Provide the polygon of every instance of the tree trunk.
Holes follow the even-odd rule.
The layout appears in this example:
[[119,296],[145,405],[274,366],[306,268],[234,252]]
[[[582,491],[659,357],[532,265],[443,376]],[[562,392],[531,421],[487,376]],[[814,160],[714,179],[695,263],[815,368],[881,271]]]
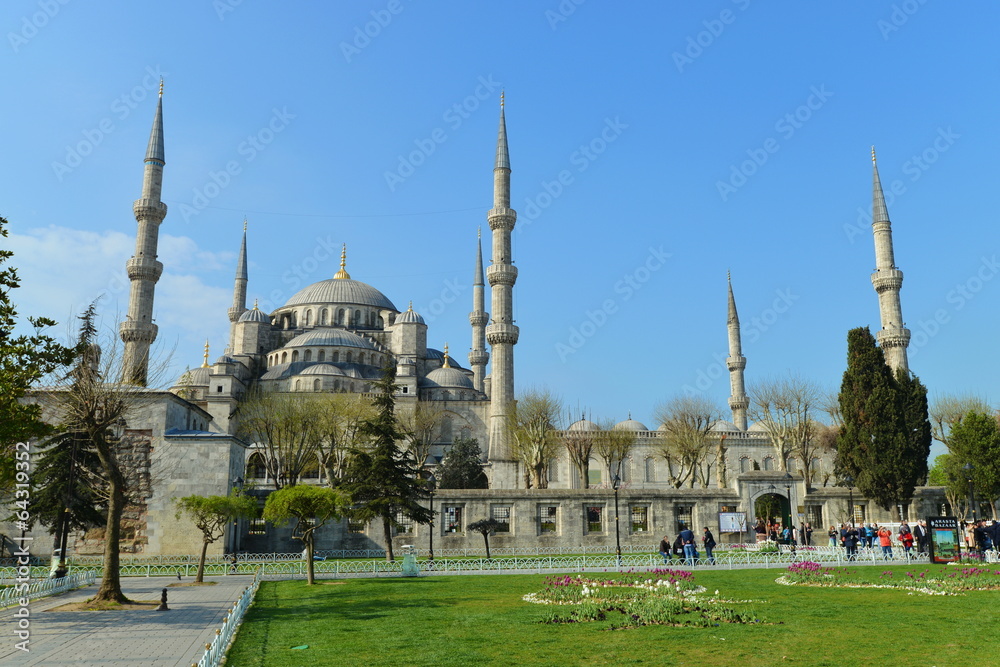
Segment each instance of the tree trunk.
[[490,555],[489,538],[488,533],[483,533],[484,541],[485,541],[486,555],[487,560],[491,559]]
[[589,489],[589,462],[587,461],[578,460],[574,462],[581,481],[581,489]]
[[314,571],[314,561],[313,557],[314,553],[314,543],[312,530],[308,530],[303,536],[303,540],[305,544],[307,563],[307,585],[313,585],[315,580]]
[[121,473],[113,461],[110,467],[105,463],[105,469],[109,471],[109,485],[110,489],[108,507],[108,515],[105,534],[105,543],[102,580],[98,591],[92,602],[110,602],[125,603],[130,602],[121,590],[120,577],[120,558],[119,554],[121,530],[121,519],[125,505],[124,480]]
[[385,516],[383,519],[383,523],[384,535],[386,543],[386,559],[390,562],[394,561],[393,545],[391,531],[391,525],[389,517]]
[[203,539],[203,543],[200,556],[199,563],[196,575],[195,583],[203,583],[204,575],[204,571],[208,546],[210,542],[207,540]]

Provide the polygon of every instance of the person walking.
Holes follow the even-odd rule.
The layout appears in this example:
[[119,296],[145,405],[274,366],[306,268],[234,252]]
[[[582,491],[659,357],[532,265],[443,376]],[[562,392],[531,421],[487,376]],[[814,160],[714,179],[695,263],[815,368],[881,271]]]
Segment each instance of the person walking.
[[670,558],[671,546],[671,542],[668,536],[664,535],[659,545],[659,552],[663,559],[663,563],[666,564],[669,562]]
[[707,526],[704,529],[704,533],[702,539],[709,564],[716,564],[713,555],[713,550],[716,545],[715,537]]

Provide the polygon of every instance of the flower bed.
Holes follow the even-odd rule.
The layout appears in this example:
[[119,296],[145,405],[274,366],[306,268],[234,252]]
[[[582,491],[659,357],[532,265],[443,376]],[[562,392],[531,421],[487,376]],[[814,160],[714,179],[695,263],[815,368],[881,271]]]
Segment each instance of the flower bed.
[[940,571],[936,574],[928,567],[920,571],[907,571],[903,573],[891,570],[883,570],[875,581],[870,575],[844,567],[826,567],[814,562],[805,561],[791,564],[784,575],[775,580],[778,584],[854,588],[878,588],[907,590],[910,594],[917,593],[931,595],[961,595],[970,590],[1000,590],[1000,570],[969,566],[950,572]]

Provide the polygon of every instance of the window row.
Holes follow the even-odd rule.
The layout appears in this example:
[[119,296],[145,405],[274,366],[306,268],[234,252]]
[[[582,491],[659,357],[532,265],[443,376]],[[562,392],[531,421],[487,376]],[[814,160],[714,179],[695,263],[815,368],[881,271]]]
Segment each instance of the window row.
[[335,325],[350,328],[365,328],[384,329],[384,321],[377,311],[369,309],[362,310],[358,309],[340,308],[334,309],[322,308],[317,311],[312,308],[308,308],[300,310],[278,314],[277,324],[284,329],[292,329],[302,327]]
[[323,349],[316,350],[306,349],[300,355],[300,350],[274,352],[268,356],[268,363],[269,367],[281,364],[298,362],[298,361],[322,363],[326,362],[333,363],[357,363],[362,365],[383,366],[386,361],[386,356],[375,352],[368,353],[362,352],[356,354],[352,351],[347,351],[342,354],[338,349],[329,354]]

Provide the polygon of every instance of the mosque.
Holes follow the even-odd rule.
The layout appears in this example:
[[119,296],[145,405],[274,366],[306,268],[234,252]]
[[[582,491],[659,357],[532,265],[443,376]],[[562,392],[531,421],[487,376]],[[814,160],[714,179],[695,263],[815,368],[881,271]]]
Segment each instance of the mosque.
[[[482,540],[464,527],[475,519],[492,517],[502,525],[491,542],[498,548],[539,548],[614,544],[610,483],[595,460],[588,480],[580,480],[564,451],[549,465],[547,489],[526,489],[512,450],[511,417],[515,407],[514,352],[520,332],[513,319],[512,289],[519,275],[511,257],[511,236],[517,217],[510,200],[511,169],[502,95],[493,178],[493,201],[487,215],[491,235],[489,264],[484,268],[481,239],[474,258],[468,369],[445,350],[428,347],[428,325],[410,305],[403,311],[386,294],[349,274],[346,245],[335,276],[304,287],[270,314],[248,304],[247,233],[245,224],[235,275],[228,350],[210,364],[207,345],[203,364],[184,373],[168,392],[149,391],[156,399],[130,420],[129,431],[150,439],[152,492],[136,513],[129,550],[146,554],[196,553],[200,543],[189,526],[174,516],[173,497],[224,494],[252,479],[262,489],[272,482],[259,464],[257,446],[238,437],[238,405],[253,390],[309,394],[328,392],[367,394],[387,363],[396,366],[398,414],[412,413],[418,404],[430,404],[441,415],[428,464],[437,464],[457,437],[472,437],[483,446],[489,490],[442,490],[435,494],[435,526],[414,526],[401,521],[399,544],[438,538],[439,549],[478,547]],[[739,319],[731,282],[728,291],[728,335],[731,419],[716,421],[711,430],[725,446],[722,464],[709,469],[692,488],[677,489],[664,472],[658,448],[662,433],[630,418],[613,427],[635,433],[635,444],[623,464],[614,510],[617,516],[619,496],[625,516],[622,544],[652,547],[664,532],[674,535],[678,525],[711,526],[723,541],[735,541],[721,526],[722,515],[753,515],[754,505],[767,495],[778,500],[787,515],[820,527],[845,520],[849,514],[861,520],[883,520],[881,509],[832,482],[832,453],[819,454],[810,463],[814,474],[807,480],[796,460],[779,461],[764,428],[749,423]],[[141,196],[133,205],[138,226],[135,255],[125,265],[131,285],[127,316],[119,328],[124,347],[124,377],[133,384],[146,386],[150,347],[158,335],[153,319],[155,287],[164,267],[157,259],[158,230],[168,211],[160,197],[165,161],[161,88],[146,155]],[[880,303],[881,328],[876,335],[891,367],[907,369],[908,330],[903,325],[899,297],[903,277],[893,258],[891,229],[877,169],[874,165],[873,227],[877,265],[872,281]],[[287,531],[257,521],[238,523],[215,551],[283,552],[300,550]],[[319,549],[380,549],[380,531],[342,521],[318,536]],[[904,514],[924,515],[941,502],[937,491],[921,488]],[[598,430],[596,425],[582,418],[566,430],[579,433]],[[304,483],[325,483],[321,472]],[[486,283],[490,286],[490,311],[486,312]]]

